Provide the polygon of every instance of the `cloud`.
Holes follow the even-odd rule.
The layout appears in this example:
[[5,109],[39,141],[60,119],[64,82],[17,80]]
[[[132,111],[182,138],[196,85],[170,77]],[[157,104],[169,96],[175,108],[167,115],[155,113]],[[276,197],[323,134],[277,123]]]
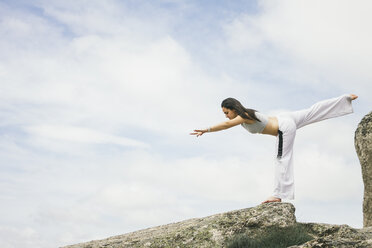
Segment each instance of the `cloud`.
[[296,157],[301,158],[296,160],[296,164],[298,164],[298,173],[296,176],[298,183],[298,187],[300,191],[298,195],[300,201],[336,201],[341,201],[345,199],[349,199],[352,201],[356,201],[361,198],[359,193],[363,187],[361,179],[360,171],[357,169],[358,165],[353,163],[349,163],[346,159],[339,156],[335,156],[319,151],[319,149],[313,147],[307,151],[297,151]]
[[0,226],[0,235],[2,243],[2,247],[6,248],[17,247],[21,247],[26,245],[31,247],[35,245],[35,243],[38,243],[37,240],[40,239],[38,232],[30,227],[19,227],[19,228],[4,226]]
[[[52,125],[59,122],[69,126],[77,123],[88,122],[92,125],[97,122],[87,121],[99,117],[101,126],[90,126],[91,129],[101,129],[103,124],[108,132],[115,132],[124,127],[129,126],[154,130],[158,132],[172,132],[181,125],[185,128],[191,124],[183,115],[187,115],[193,111],[192,106],[202,106],[210,99],[214,98],[215,92],[203,94],[212,88],[212,84],[222,80],[205,75],[182,45],[167,33],[151,38],[138,36],[112,31],[110,36],[99,33],[77,32],[75,36],[64,36],[61,28],[54,29],[54,22],[34,21],[31,17],[31,22],[24,25],[30,26],[44,26],[43,30],[51,29],[54,35],[50,37],[48,32],[36,32],[35,37],[20,30],[24,37],[36,41],[27,46],[23,42],[17,46],[17,56],[10,56],[3,60],[1,68],[3,81],[9,83],[2,85],[6,94],[2,103],[5,108],[27,105],[33,116],[26,116],[22,112],[18,121],[22,122],[22,118],[32,119],[33,124],[40,125],[46,122]],[[3,50],[14,50],[13,41],[20,38],[16,35],[9,36]],[[66,29],[86,24],[77,22],[72,26],[69,22],[55,14]],[[107,19],[111,23],[126,26],[125,20]],[[167,123],[167,129],[162,128],[166,119],[172,114],[173,121]],[[66,11],[75,18],[83,18],[73,11],[68,12],[66,4]],[[102,8],[102,14],[107,15],[107,8]],[[136,30],[137,34],[145,33],[145,30]],[[9,13],[4,19],[12,18]],[[48,40],[48,45],[40,41]],[[48,15],[51,19],[53,11]]]
[[[275,73],[281,77],[287,78],[287,81],[295,81],[297,85],[302,84],[317,87],[326,83],[343,90],[353,90],[361,93],[370,88],[371,75],[368,70],[372,66],[370,58],[372,53],[370,45],[372,38],[372,33],[368,31],[371,18],[367,10],[371,7],[371,3],[367,1],[358,1],[352,3],[348,1],[307,1],[303,2],[289,0],[278,2],[267,0],[259,1],[260,12],[255,14],[242,14],[225,27],[225,31],[227,42],[232,49],[255,55],[259,63],[265,63]],[[283,72],[283,65],[294,69]],[[333,89],[326,87],[327,91]],[[277,63],[278,57],[281,64]]]
[[147,147],[148,145],[142,142],[128,138],[115,136],[87,128],[76,127],[68,126],[56,126],[45,125],[41,126],[32,126],[25,129],[32,135],[50,139],[60,140],[64,141],[81,143],[94,144],[114,144],[124,146],[130,146],[134,147],[143,148]]

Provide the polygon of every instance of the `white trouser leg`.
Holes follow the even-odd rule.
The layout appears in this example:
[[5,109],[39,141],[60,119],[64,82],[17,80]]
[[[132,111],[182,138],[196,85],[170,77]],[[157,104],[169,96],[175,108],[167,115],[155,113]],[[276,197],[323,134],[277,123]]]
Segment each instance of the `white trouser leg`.
[[284,115],[291,117],[295,122],[297,129],[305,126],[309,124],[328,119],[341,116],[348,114],[353,113],[353,109],[352,107],[350,95],[346,94],[339,97],[321,101],[316,103],[307,109],[287,113]]
[[[293,146],[297,129],[312,123],[327,119],[344,115],[354,112],[351,103],[351,99],[349,95],[341,95],[343,96],[322,101],[311,106],[310,108],[303,110],[286,113],[278,115],[279,131],[283,134],[277,136],[277,147],[278,155],[276,159],[274,192],[273,196],[283,199],[294,199],[294,186],[293,163]],[[279,154],[279,150],[281,150],[281,154]]]
[[279,151],[278,152],[275,165],[275,178],[274,191],[273,196],[282,199],[294,199],[294,186],[293,163],[293,148],[296,132],[296,127],[295,123],[293,119],[280,116],[278,116],[279,125],[279,129],[282,134],[277,136],[277,150],[281,149],[281,155]]

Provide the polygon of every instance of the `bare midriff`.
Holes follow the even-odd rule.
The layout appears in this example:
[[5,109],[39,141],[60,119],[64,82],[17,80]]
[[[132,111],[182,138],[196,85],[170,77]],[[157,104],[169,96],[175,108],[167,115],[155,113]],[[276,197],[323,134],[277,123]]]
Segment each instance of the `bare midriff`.
[[266,134],[270,135],[277,136],[279,128],[278,119],[275,117],[269,117],[269,118],[268,122],[266,126],[262,132],[262,134]]

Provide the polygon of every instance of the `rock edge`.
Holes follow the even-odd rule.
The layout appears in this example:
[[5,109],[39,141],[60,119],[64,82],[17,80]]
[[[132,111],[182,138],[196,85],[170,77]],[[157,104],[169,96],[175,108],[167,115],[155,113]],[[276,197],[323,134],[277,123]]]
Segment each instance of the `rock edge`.
[[[121,248],[125,247],[136,248],[144,247],[157,248],[173,248],[177,247],[188,248],[194,247],[207,248],[226,247],[226,243],[228,239],[237,234],[246,233],[244,234],[255,237],[263,228],[274,226],[285,227],[297,224],[295,216],[295,207],[290,203],[269,203],[250,208],[243,209],[214,215],[202,218],[196,218],[166,225],[146,229],[101,240],[92,241],[74,245],[66,246],[63,248]],[[355,229],[345,225],[337,225],[310,223],[299,223],[306,227],[310,236],[315,239],[299,246],[293,246],[290,248],[325,247],[372,247],[372,228],[359,229]]]

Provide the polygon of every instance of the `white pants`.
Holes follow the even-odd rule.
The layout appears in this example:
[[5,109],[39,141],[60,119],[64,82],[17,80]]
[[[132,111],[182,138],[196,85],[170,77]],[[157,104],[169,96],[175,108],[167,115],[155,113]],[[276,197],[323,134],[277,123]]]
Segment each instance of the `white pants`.
[[353,112],[350,95],[346,94],[339,97],[319,102],[313,105],[308,109],[280,114],[277,116],[279,125],[279,131],[277,137],[277,148],[278,152],[276,160],[275,171],[275,183],[273,196],[282,199],[287,199],[291,200],[294,199],[294,185],[293,162],[293,146],[297,129],[298,129],[312,123],[331,118],[342,116]]

